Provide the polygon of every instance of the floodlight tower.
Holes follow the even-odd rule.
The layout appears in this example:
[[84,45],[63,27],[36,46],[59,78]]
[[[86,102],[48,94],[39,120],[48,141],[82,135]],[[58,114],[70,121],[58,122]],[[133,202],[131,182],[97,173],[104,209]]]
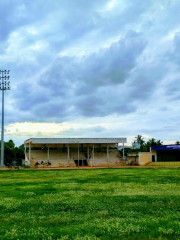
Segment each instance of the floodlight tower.
[[1,135],[1,167],[5,166],[4,165],[4,91],[6,90],[10,90],[10,83],[9,78],[10,78],[9,74],[10,70],[0,70],[0,90],[2,90],[2,118]]

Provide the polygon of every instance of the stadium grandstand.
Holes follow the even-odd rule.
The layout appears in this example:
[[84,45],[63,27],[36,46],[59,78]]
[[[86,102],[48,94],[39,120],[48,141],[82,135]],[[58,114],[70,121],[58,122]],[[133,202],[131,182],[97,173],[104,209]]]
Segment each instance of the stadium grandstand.
[[124,164],[123,159],[125,154],[121,157],[118,150],[118,146],[121,144],[123,148],[125,143],[127,142],[126,138],[30,138],[24,142],[25,150],[25,165],[33,167],[35,166],[39,166],[60,167],[79,167],[81,166],[98,167],[115,166]]

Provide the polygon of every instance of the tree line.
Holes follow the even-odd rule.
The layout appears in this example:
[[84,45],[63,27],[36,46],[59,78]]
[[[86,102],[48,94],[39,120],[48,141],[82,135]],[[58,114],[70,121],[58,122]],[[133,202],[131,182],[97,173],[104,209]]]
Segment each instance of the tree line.
[[[151,147],[154,146],[158,146],[163,144],[164,143],[160,140],[156,140],[155,138],[152,138],[147,141],[145,141],[143,137],[141,136],[143,135],[137,135],[135,138],[134,143],[139,143],[140,147],[138,148],[124,148],[124,153],[126,157],[128,153],[130,153],[134,152],[132,153],[136,152],[134,153],[143,152],[149,152]],[[121,148],[120,152],[122,156],[123,154],[123,150]]]
[[163,144],[164,143],[160,140],[155,140],[157,139],[153,138],[150,139],[146,142],[142,136],[143,135],[137,135],[135,138],[134,142],[136,142],[140,144],[140,146],[139,151],[144,152],[149,152],[151,147],[154,146],[158,146]]
[[[17,159],[21,158],[24,159],[24,144],[23,144],[18,147],[16,147],[14,142],[12,141],[14,140],[10,140],[6,142],[4,142],[4,158],[7,159],[12,159],[19,158]],[[1,149],[1,140],[0,142],[0,151]],[[1,150],[0,152],[1,154]]]

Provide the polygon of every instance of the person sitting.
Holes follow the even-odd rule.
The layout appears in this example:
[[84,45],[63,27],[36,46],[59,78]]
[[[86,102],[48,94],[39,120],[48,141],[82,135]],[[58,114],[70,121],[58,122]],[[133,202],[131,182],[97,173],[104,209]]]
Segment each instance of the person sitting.
[[35,164],[35,166],[36,168],[39,164],[37,161]]
[[41,165],[44,165],[44,163],[45,162],[41,161]]
[[47,165],[48,166],[52,165],[51,164],[48,160]]

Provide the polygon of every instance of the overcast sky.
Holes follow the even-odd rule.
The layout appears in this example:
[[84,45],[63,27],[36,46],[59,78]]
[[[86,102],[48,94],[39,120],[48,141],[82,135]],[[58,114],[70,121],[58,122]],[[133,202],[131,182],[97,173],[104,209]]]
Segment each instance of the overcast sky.
[[174,0],[110,0],[33,0],[0,0],[0,69],[10,69],[11,90],[5,93],[5,141],[12,139],[17,146],[21,144],[27,139],[33,137],[127,137],[128,145],[132,143],[136,135],[140,134],[147,140],[151,138],[159,139],[165,143],[173,143],[180,139],[180,19],[180,0]]

